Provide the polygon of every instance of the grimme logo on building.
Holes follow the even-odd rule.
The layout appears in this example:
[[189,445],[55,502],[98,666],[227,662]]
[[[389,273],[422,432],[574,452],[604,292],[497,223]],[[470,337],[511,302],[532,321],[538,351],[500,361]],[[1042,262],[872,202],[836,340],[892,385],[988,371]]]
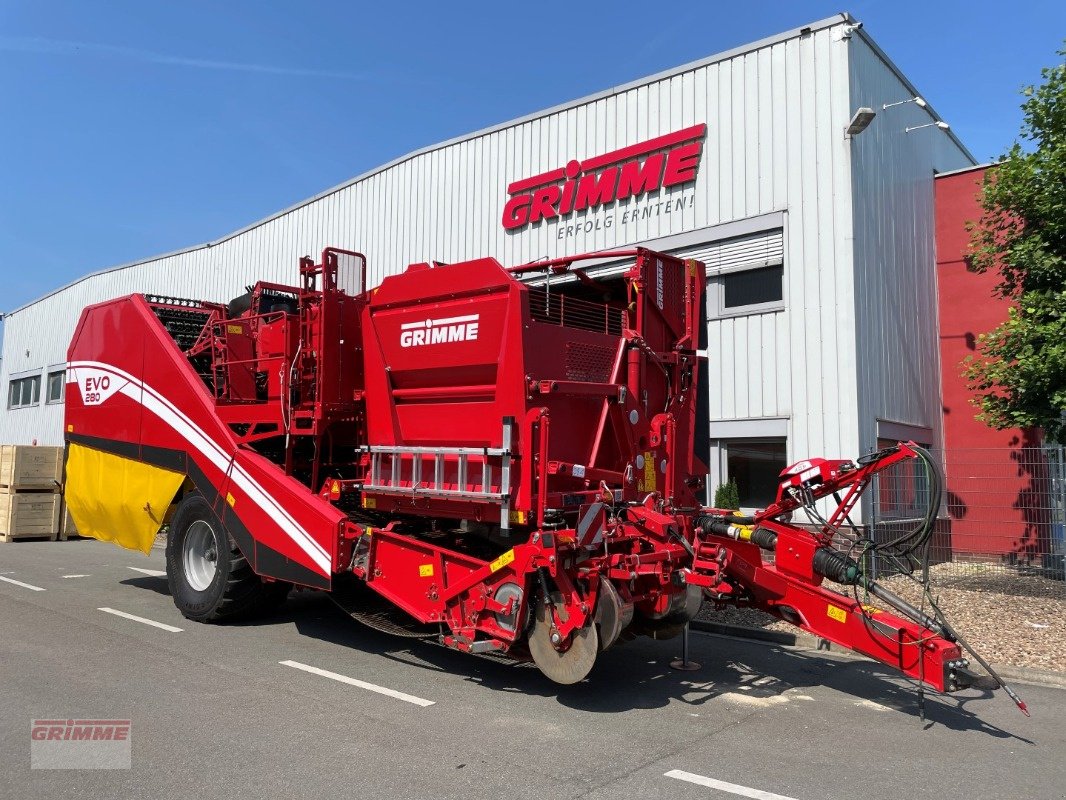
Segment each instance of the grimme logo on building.
[[582,161],[572,160],[563,167],[511,183],[508,188],[509,199],[504,207],[502,222],[504,229],[515,230],[537,222],[597,208],[616,201],[640,197],[653,191],[689,183],[695,180],[702,154],[702,140],[706,131],[706,124],[700,124]]
[[474,314],[440,319],[429,319],[412,323],[401,324],[400,347],[413,347],[452,342],[472,341],[478,338],[480,314]]

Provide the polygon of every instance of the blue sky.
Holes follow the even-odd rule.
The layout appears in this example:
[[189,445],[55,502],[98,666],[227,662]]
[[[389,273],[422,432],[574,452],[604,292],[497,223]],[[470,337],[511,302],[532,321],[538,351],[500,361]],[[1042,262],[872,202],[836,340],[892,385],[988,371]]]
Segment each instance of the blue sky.
[[[576,4],[480,3],[226,2],[4,0],[0,7],[0,307],[4,312],[95,269],[211,240],[413,150],[826,17],[842,9],[840,2],[621,2]],[[866,2],[846,5],[980,160],[1005,151],[1018,132],[1020,87],[1039,80],[1039,67],[1052,64],[1066,34],[1066,2]]]

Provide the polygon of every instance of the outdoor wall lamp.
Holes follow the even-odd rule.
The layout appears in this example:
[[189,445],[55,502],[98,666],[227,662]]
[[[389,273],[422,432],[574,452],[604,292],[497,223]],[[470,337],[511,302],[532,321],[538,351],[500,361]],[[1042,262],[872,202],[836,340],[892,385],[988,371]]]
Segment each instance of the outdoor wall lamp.
[[883,110],[893,107],[909,103],[914,103],[921,108],[926,109],[928,104],[923,98],[917,96],[912,98],[908,99],[885,104],[882,107]]
[[845,130],[845,136],[854,136],[863,132],[869,125],[876,115],[875,111],[868,107],[860,107],[854,114]]
[[905,132],[907,133],[924,128],[935,127],[946,131],[950,129],[950,125],[943,121],[937,121],[915,126],[910,126],[905,128]]

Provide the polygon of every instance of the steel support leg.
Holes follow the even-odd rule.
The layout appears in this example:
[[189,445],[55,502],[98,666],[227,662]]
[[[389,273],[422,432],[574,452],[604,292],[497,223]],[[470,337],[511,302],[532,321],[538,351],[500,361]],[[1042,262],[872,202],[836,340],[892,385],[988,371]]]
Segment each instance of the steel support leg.
[[689,624],[686,623],[683,630],[682,637],[682,651],[681,658],[671,661],[670,665],[672,669],[683,671],[694,671],[701,668],[700,664],[689,659]]

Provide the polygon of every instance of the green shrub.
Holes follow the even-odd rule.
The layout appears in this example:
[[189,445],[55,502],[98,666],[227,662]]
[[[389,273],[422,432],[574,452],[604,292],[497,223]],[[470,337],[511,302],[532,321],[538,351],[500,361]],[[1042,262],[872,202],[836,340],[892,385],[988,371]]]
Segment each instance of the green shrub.
[[714,508],[736,510],[740,509],[739,492],[735,479],[731,478],[727,483],[719,485],[715,491],[714,500]]

